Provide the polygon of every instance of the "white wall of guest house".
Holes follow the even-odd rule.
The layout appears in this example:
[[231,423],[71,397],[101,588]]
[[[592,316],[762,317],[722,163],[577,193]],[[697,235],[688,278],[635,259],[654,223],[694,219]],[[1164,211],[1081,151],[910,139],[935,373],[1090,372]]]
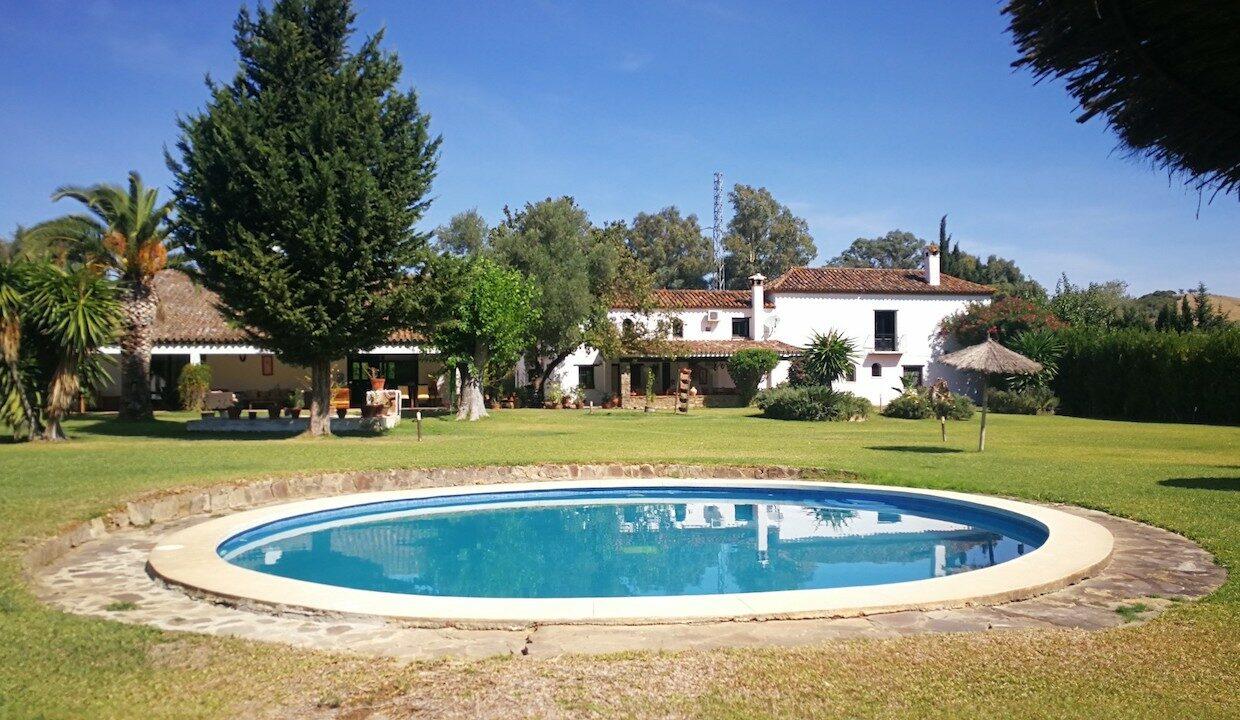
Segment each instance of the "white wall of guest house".
[[[608,315],[619,328],[626,319],[652,327],[661,320],[669,322],[675,317],[683,323],[683,336],[674,339],[693,340],[732,340],[732,319],[750,317],[750,311],[746,309],[718,309],[718,322],[707,322],[709,310],[701,309],[659,311],[648,316],[624,311],[612,311]],[[582,368],[592,368],[595,388],[582,390],[586,399],[598,403],[619,393],[612,370],[616,360],[603,357],[597,350],[583,345],[565,359],[555,375],[565,392],[574,392],[579,386]],[[690,364],[698,368],[695,384],[700,380],[705,380],[703,391],[707,388],[733,388],[734,384],[726,369],[727,358],[673,362],[673,377],[681,365]],[[645,362],[633,362],[631,372],[635,383],[641,383],[635,376],[645,372],[645,367],[652,364],[659,375],[658,361],[652,360]],[[773,375],[779,374],[779,368]]]
[[[974,296],[807,294],[777,295],[775,314],[778,318],[775,338],[794,346],[804,347],[816,332],[825,333],[836,329],[852,339],[858,348],[858,361],[854,380],[840,380],[834,389],[856,393],[881,406],[899,394],[904,367],[921,367],[923,380],[927,384],[945,377],[954,391],[967,392],[972,390],[973,378],[937,361],[937,357],[950,349],[941,337],[939,331],[942,320],[963,309],[971,302],[989,302],[988,298]],[[894,351],[878,350],[875,346],[875,310],[896,311],[896,346]]]

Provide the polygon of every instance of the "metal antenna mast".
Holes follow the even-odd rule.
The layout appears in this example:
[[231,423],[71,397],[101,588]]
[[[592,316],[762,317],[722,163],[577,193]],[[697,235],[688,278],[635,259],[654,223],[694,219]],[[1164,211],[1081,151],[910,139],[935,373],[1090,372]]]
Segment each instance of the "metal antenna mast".
[[716,263],[716,289],[723,290],[726,286],[724,252],[722,245],[723,191],[723,172],[714,172],[714,198],[713,213],[712,242]]

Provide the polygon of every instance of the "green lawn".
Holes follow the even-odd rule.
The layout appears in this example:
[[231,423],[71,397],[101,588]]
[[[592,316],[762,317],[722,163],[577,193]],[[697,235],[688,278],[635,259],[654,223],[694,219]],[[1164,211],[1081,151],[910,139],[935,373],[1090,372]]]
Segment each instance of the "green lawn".
[[[152,425],[125,426],[99,417],[70,422],[73,443],[0,446],[0,717],[297,717],[343,713],[345,717],[426,717],[452,711],[463,717],[685,716],[719,718],[776,717],[1054,717],[1240,717],[1240,583],[1233,575],[1240,561],[1240,428],[992,415],[986,454],[975,453],[977,422],[951,424],[946,448],[937,443],[937,423],[878,419],[861,424],[790,423],[760,419],[743,410],[710,410],[687,416],[506,410],[479,424],[429,419],[423,443],[415,443],[411,422],[389,436],[330,439],[189,439],[182,430],[183,415],[164,415]],[[661,461],[706,464],[788,464],[854,471],[868,481],[967,490],[1074,503],[1153,523],[1191,536],[1234,572],[1222,590],[1205,601],[1181,604],[1153,622],[1094,634],[1076,631],[995,633],[844,642],[813,648],[566,658],[539,662],[516,658],[409,665],[147,629],[53,613],[36,603],[24,588],[17,565],[23,540],[91,516],[147,490],[308,471],[442,465],[520,464],[553,461]]]

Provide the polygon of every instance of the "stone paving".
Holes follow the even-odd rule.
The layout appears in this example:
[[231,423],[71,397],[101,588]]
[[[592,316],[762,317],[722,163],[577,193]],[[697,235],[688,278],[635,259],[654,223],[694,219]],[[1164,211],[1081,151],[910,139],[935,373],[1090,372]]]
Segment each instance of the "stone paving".
[[43,601],[68,612],[167,629],[284,643],[303,648],[382,655],[408,660],[518,653],[536,658],[571,653],[594,653],[637,650],[674,650],[753,646],[796,646],[849,638],[1040,628],[1104,629],[1127,622],[1115,609],[1140,603],[1149,607],[1138,620],[1151,619],[1173,602],[1207,596],[1224,582],[1227,573],[1201,547],[1177,534],[1102,513],[1068,506],[1055,507],[1105,525],[1115,535],[1114,559],[1100,574],[1064,589],[1027,600],[1000,605],[933,611],[910,611],[837,619],[742,621],[654,625],[554,625],[498,630],[412,627],[381,619],[345,618],[229,606],[191,597],[146,575],[146,557],[160,536],[203,520],[201,516],[153,526],[126,528],[80,545],[46,566],[32,570],[34,590]]

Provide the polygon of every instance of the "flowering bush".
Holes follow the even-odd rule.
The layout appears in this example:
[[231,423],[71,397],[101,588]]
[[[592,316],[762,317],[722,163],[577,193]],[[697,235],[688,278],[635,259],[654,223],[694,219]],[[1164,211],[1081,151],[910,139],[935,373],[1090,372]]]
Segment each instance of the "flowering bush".
[[1033,330],[1058,330],[1067,326],[1050,309],[1020,298],[1009,296],[996,300],[989,305],[971,304],[963,311],[943,320],[942,333],[955,339],[962,344],[968,345],[983,342],[992,329],[999,342],[1008,342],[1018,334]]

